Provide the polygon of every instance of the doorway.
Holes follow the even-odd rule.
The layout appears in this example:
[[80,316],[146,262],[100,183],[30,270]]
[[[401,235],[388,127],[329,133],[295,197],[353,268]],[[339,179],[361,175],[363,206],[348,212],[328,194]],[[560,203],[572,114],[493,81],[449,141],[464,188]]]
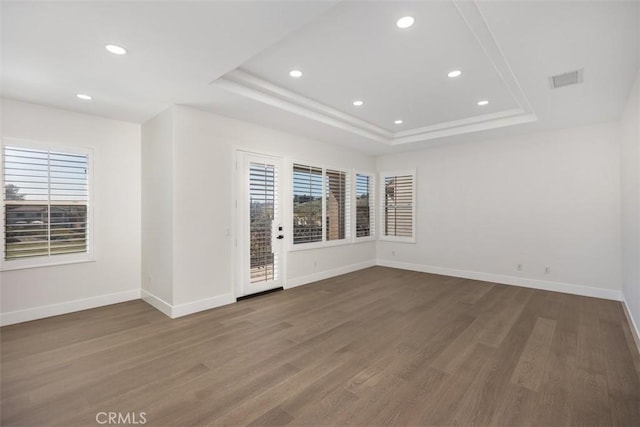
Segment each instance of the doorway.
[[282,164],[282,159],[269,156],[238,151],[238,163],[241,174],[241,187],[238,206],[240,229],[238,248],[241,262],[240,273],[240,297],[282,287],[283,243],[284,237],[283,226],[281,218],[282,204],[281,178]]

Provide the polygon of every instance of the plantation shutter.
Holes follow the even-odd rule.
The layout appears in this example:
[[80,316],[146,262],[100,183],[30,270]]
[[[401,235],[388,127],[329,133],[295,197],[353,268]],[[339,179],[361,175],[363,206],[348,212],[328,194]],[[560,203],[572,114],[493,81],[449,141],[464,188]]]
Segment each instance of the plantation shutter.
[[323,189],[323,172],[321,168],[297,164],[293,164],[293,240],[294,244],[317,242],[322,241],[322,235],[323,227],[322,223],[323,207],[322,201]]
[[364,237],[373,236],[375,233],[374,227],[375,221],[374,197],[375,195],[373,189],[373,177],[365,174],[356,174],[356,237]]
[[385,236],[409,237],[413,237],[413,228],[414,224],[413,211],[414,187],[414,175],[398,175],[396,176],[385,176],[384,181],[385,190],[384,213],[384,232]]
[[250,181],[249,179],[250,229],[250,283],[254,283],[277,279],[279,275],[276,266],[278,265],[275,253],[272,248],[273,231],[272,230],[273,222],[278,216],[276,197],[277,170],[274,165],[251,162],[249,166]]
[[83,252],[87,252],[88,204],[89,200],[88,181],[88,156],[84,154],[69,153],[9,146],[3,148],[3,162],[5,243],[4,248],[5,260]]
[[349,178],[347,173],[343,171],[331,170],[326,170],[326,190],[326,241],[343,239],[347,238],[347,232],[350,214],[350,202],[348,194],[348,182]]

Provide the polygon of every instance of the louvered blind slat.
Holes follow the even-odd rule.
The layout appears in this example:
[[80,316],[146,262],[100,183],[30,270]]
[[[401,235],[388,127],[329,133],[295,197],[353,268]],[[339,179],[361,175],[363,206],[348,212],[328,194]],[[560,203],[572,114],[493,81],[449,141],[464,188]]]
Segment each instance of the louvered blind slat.
[[3,148],[5,239],[5,260],[82,252],[87,252],[88,204],[89,199],[88,178],[88,156],[84,154],[67,153],[18,147],[7,146]]
[[326,173],[326,232],[325,236],[327,241],[344,239],[347,237],[348,219],[350,214],[349,209],[350,204],[347,195],[348,175],[345,171],[327,170]]
[[350,185],[350,174],[346,171],[327,169],[299,164],[293,164],[293,243],[298,244],[346,239],[350,237],[351,206]]
[[322,197],[323,191],[322,178],[323,174],[321,168],[297,164],[293,164],[293,240],[294,244],[301,244],[322,241]]
[[279,275],[277,254],[273,250],[272,244],[273,234],[272,229],[273,221],[277,220],[278,212],[276,187],[277,177],[277,170],[275,165],[251,162],[249,166],[249,189],[250,217],[249,221],[250,227],[250,284],[277,279]]
[[384,232],[385,236],[405,237],[413,238],[414,210],[413,212],[414,189],[414,175],[398,175],[396,176],[385,176],[384,181],[385,190],[384,211]]
[[373,176],[362,174],[356,174],[356,237],[366,237],[374,235],[374,226],[375,222],[374,213],[374,199],[375,193],[373,190]]

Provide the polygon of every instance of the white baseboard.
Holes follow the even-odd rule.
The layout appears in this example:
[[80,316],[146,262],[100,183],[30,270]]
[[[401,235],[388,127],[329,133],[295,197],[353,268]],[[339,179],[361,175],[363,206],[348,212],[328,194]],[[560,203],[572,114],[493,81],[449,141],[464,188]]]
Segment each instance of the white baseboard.
[[173,306],[162,299],[151,293],[143,289],[141,291],[141,299],[167,316],[172,318],[172,310]]
[[140,289],[131,290],[81,299],[55,304],[8,312],[0,314],[0,326],[4,326],[33,320],[65,314],[88,309],[114,304],[137,299],[140,299],[141,293]]
[[624,312],[628,320],[633,337],[635,343],[640,355],[640,330],[636,322],[629,309],[627,302],[625,298],[623,298],[622,303]]
[[174,318],[180,317],[202,311],[218,307],[236,302],[236,297],[231,293],[221,295],[209,298],[194,301],[173,306],[171,317]]
[[[400,262],[391,260],[377,259],[349,265],[288,280],[284,288],[287,289],[315,282],[377,265],[382,266],[429,273],[539,289],[600,298],[622,301],[637,343],[640,349],[640,336],[638,325],[630,314],[626,303],[620,291],[604,289],[572,284],[479,272],[468,271],[424,265]],[[76,300],[67,302],[4,313],[0,313],[0,326],[2,326],[64,314],[142,298],[146,302],[171,318],[175,318],[233,303],[237,300],[234,295],[230,293],[182,304],[172,305],[143,289],[136,289],[127,291]]]
[[300,277],[292,279],[288,279],[284,288],[288,289],[326,279],[336,276],[349,273],[376,265],[376,260],[370,260],[366,261],[341,267],[329,270],[323,271]]
[[235,296],[231,293],[181,304],[176,305],[172,305],[143,289],[141,293],[141,298],[146,302],[166,315],[172,318],[176,318],[225,305],[235,302],[236,300]]
[[519,277],[479,272],[461,270],[432,266],[400,262],[391,260],[377,259],[377,265],[382,266],[449,276],[471,279],[502,284],[511,285],[578,295],[592,297],[621,301],[623,300],[621,291],[591,287],[587,286],[565,283],[548,281]]

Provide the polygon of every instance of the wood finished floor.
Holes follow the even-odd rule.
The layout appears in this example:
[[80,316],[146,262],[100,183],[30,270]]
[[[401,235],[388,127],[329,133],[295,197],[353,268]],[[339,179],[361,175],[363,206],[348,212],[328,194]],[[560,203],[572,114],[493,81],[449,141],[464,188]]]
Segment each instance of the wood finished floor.
[[517,426],[603,425],[640,426],[640,393],[637,354],[620,303],[611,301],[379,267],[375,267],[313,284],[252,299],[172,321],[140,300],[7,327],[1,329],[1,426],[92,426],[98,412],[144,413],[147,426],[254,425],[482,425]]

